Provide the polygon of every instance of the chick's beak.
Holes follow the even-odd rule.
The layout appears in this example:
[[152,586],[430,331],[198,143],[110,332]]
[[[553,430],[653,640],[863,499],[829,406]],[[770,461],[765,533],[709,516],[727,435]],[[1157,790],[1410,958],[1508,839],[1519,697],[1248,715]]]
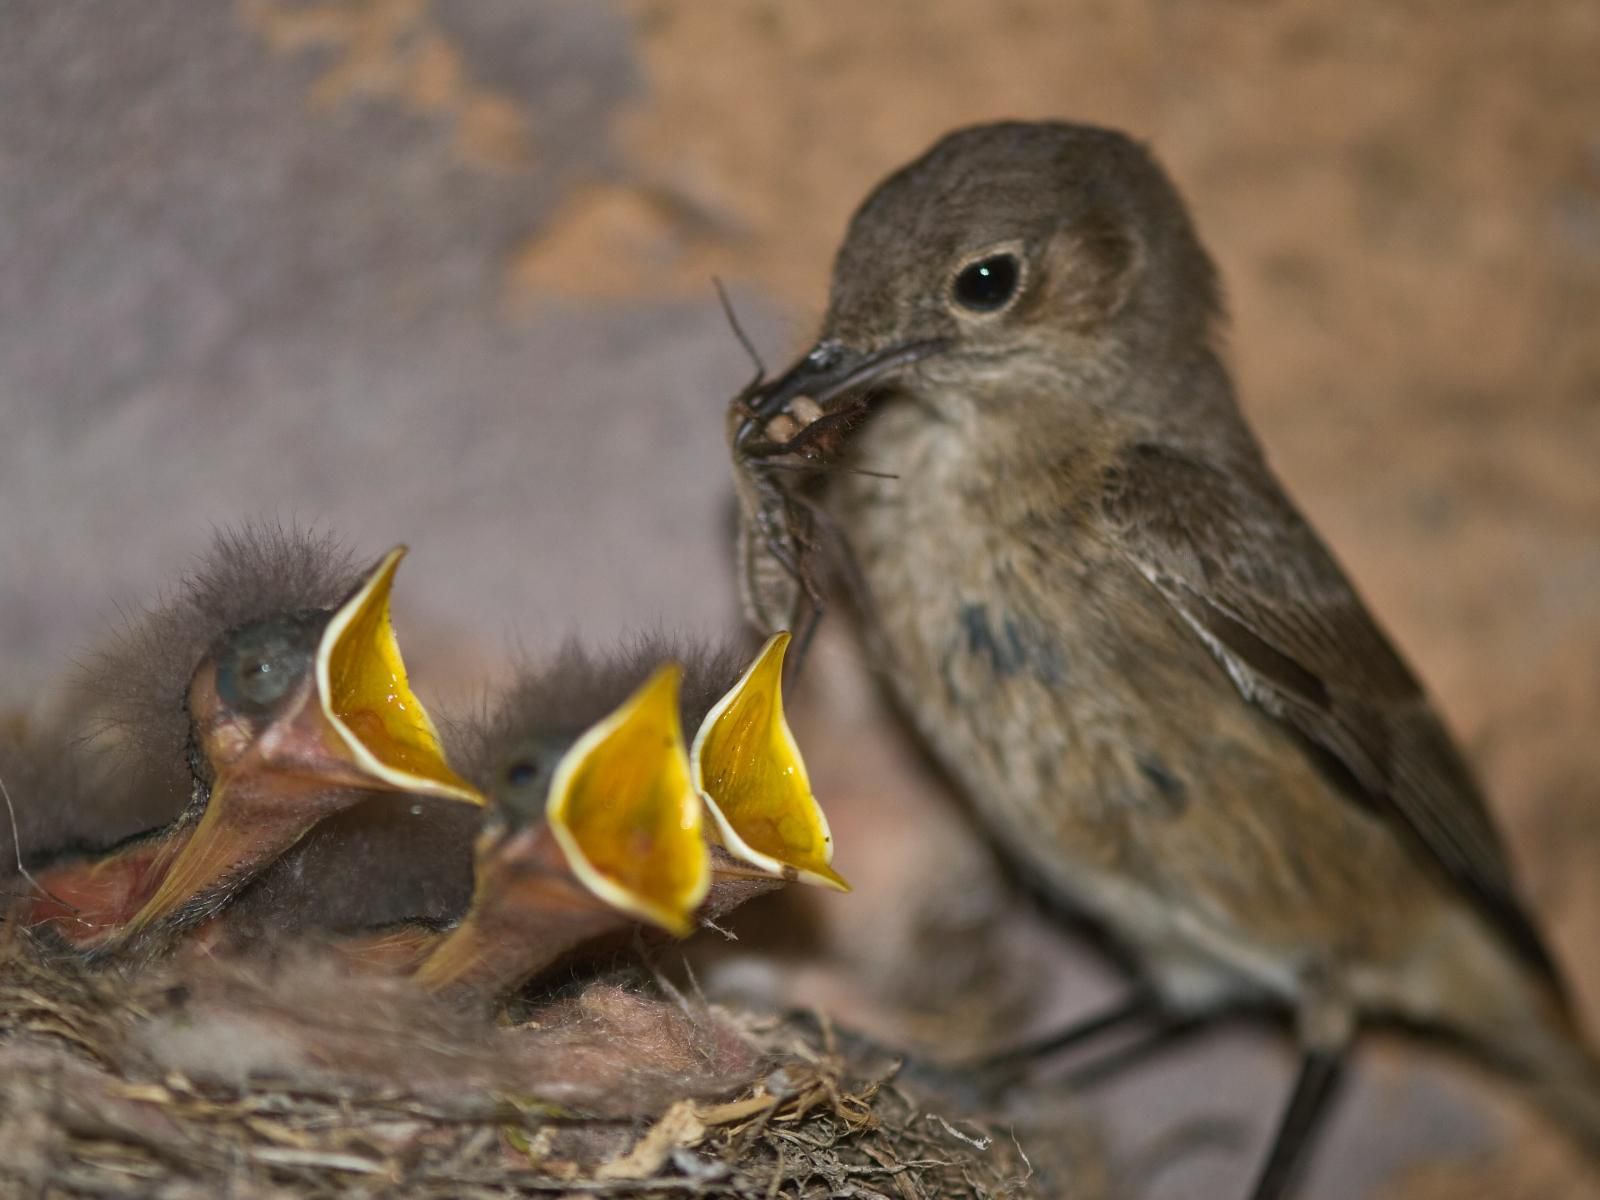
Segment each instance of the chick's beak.
[[769,874],[848,892],[850,886],[831,866],[833,847],[827,819],[813,795],[805,765],[783,711],[781,688],[783,661],[791,634],[782,631],[770,638],[738,683],[710,710],[697,733],[690,755],[692,777],[712,817],[717,837],[733,856]]
[[215,664],[203,664],[189,691],[191,714],[214,775],[211,795],[195,828],[175,848],[154,892],[117,935],[122,938],[182,914],[181,921],[205,914],[184,912],[226,885],[242,882],[297,841],[314,824],[366,790],[429,794],[482,806],[484,797],[449,767],[431,719],[409,686],[388,610],[393,576],[405,549],[400,546],[385,556],[350,598],[336,610],[320,636],[310,677],[299,683],[284,708],[259,730],[229,711],[217,692]]
[[386,555],[355,594],[337,610],[323,634],[316,660],[317,697],[323,718],[347,751],[354,770],[397,791],[433,795],[481,806],[485,798],[449,767],[430,716],[410,688],[391,620],[390,601],[394,575],[406,548],[398,546]]
[[623,705],[589,730],[562,756],[551,779],[544,820],[537,825],[489,829],[479,841],[473,907],[460,925],[438,944],[416,970],[415,979],[429,990],[463,988],[502,990],[531,975],[581,943],[642,918],[682,937],[693,930],[693,915],[710,886],[709,854],[703,837],[700,801],[692,785],[678,711],[679,667],[663,666]]
[[693,914],[710,886],[709,857],[702,833],[701,801],[692,781],[677,704],[682,669],[672,663],[659,668],[622,706],[582,735],[558,764],[551,782],[546,819],[573,872],[589,891],[614,906],[683,937],[693,930]]
[[428,991],[455,989],[489,992],[509,990],[583,942],[632,924],[633,915],[596,896],[575,876],[547,821],[534,826],[486,831],[477,846],[474,895],[471,909],[459,925],[433,945],[417,966],[413,978]]

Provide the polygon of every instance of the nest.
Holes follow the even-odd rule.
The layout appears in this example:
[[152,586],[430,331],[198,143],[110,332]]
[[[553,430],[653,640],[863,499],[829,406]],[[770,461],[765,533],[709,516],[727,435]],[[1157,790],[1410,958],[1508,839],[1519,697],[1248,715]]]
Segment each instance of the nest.
[[871,1049],[847,1051],[816,1016],[758,1018],[687,997],[660,980],[615,972],[570,983],[499,1022],[446,1006],[399,980],[353,973],[334,956],[305,949],[254,964],[182,959],[133,973],[88,970],[13,929],[0,952],[0,1191],[42,1197],[441,1197],[598,1196],[991,1198],[1055,1194],[1012,1131],[959,1118],[952,1107],[915,1099],[897,1077],[898,1063]]

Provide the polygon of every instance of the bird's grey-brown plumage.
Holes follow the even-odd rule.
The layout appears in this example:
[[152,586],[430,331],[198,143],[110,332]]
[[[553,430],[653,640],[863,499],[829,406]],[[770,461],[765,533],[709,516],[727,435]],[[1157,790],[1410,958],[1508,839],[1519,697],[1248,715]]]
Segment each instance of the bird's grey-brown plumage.
[[1129,561],[1155,586],[1222,662],[1246,696],[1333,757],[1352,778],[1354,796],[1393,816],[1477,903],[1530,965],[1556,985],[1555,969],[1512,884],[1507,857],[1478,788],[1417,682],[1375,624],[1328,550],[1274,483],[1260,459],[1224,470],[1155,443],[1130,446],[1105,477],[1103,507]]
[[861,620],[896,698],[1006,850],[1052,891],[1095,915],[1130,949],[1173,1006],[1192,1010],[1266,994],[1295,1010],[1307,1042],[1338,1046],[1363,1013],[1445,1025],[1535,1073],[1565,1072],[1551,1105],[1592,1136],[1600,1132],[1593,1071],[1570,1030],[1555,969],[1513,883],[1505,852],[1474,781],[1422,691],[1317,535],[1285,495],[1239,413],[1219,350],[1221,309],[1214,270],[1173,187],[1142,147],[1114,131],[1064,124],[1010,123],[957,131],[884,182],[859,208],[835,262],[829,306],[816,348],[743,404],[757,425],[802,395],[833,396],[839,378],[855,385],[830,405],[859,408],[844,465],[812,481],[862,583]]

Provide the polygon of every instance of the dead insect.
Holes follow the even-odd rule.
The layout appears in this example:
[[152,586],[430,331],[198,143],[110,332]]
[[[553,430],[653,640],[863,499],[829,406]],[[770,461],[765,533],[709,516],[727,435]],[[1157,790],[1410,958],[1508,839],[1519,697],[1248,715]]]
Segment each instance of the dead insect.
[[780,477],[776,447],[787,446],[821,410],[779,414],[766,421],[757,415],[753,405],[767,381],[764,363],[739,322],[720,280],[713,281],[731,330],[755,365],[755,374],[728,405],[726,426],[738,500],[737,569],[742,605],[747,619],[763,634],[796,627],[804,607],[807,626],[794,659],[799,662],[821,612],[821,590],[809,566],[816,545],[809,512]]
[[823,614],[823,593],[818,566],[826,535],[831,546],[844,545],[822,512],[801,489],[810,475],[833,468],[849,430],[867,411],[866,401],[858,396],[828,408],[836,396],[792,395],[774,412],[770,407],[772,390],[762,360],[740,326],[720,282],[716,287],[730,326],[755,365],[755,375],[729,403],[726,428],[739,503],[739,528],[736,548],[739,583],[745,615],[764,635],[784,628],[796,633],[795,670],[799,665]]
[[764,437],[763,422],[751,414],[745,400],[761,382],[759,378],[732,401],[728,415],[728,431],[739,506],[739,527],[736,550],[741,598],[747,619],[763,632],[807,626],[799,639],[802,650],[822,610],[821,589],[812,566],[817,545],[813,512],[780,474],[783,469],[769,447],[783,444]]

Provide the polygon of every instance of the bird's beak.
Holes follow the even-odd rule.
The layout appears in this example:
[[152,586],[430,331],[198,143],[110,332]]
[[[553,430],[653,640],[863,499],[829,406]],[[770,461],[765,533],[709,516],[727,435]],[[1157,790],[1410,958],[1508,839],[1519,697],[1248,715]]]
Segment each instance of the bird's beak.
[[551,781],[546,820],[576,876],[592,892],[610,904],[682,937],[693,930],[693,914],[710,884],[709,858],[703,837],[701,799],[693,783],[679,715],[678,696],[682,673],[675,663],[660,667],[620,708],[587,731],[560,760]]
[[461,924],[432,951],[416,972],[418,982],[431,990],[462,987],[490,990],[512,987],[581,943],[642,918],[680,937],[693,931],[693,915],[710,887],[710,857],[703,837],[700,799],[692,784],[678,710],[681,669],[672,663],[659,669],[627,702],[584,734],[559,761],[551,781],[544,821],[536,826],[488,832],[479,842],[473,907]]
[[771,637],[737,684],[710,710],[699,729],[690,752],[692,778],[712,818],[716,836],[731,855],[769,874],[844,891],[851,888],[832,867],[833,842],[826,818],[811,789],[806,768],[783,711],[781,685],[784,656],[791,634],[780,632]]
[[215,667],[204,664],[191,688],[190,703],[203,748],[216,770],[211,795],[198,823],[162,873],[153,894],[117,934],[119,940],[183,913],[182,922],[206,913],[188,911],[226,886],[231,890],[298,840],[311,826],[364,791],[377,790],[432,795],[481,806],[484,796],[450,769],[431,718],[410,688],[390,618],[390,598],[395,571],[406,550],[399,546],[388,553],[330,619],[319,640],[312,675],[286,709],[265,728],[252,733],[226,712],[215,690]]
[[930,339],[888,346],[875,351],[863,351],[833,339],[823,339],[781,375],[741,397],[746,419],[732,436],[736,453],[763,437],[767,423],[801,397],[809,397],[822,411],[828,411],[830,404],[944,348],[944,340]]
[[373,780],[396,791],[438,796],[481,806],[485,797],[450,768],[431,718],[410,688],[390,616],[390,598],[395,572],[406,551],[404,546],[390,550],[351,598],[336,611],[323,634],[316,658],[316,694],[321,717],[347,753],[348,761],[371,787]]
[[431,947],[414,972],[415,981],[430,991],[455,990],[488,994],[509,991],[584,942],[630,926],[636,917],[596,894],[577,876],[547,820],[530,827],[486,831],[478,845],[473,905],[459,925]]

